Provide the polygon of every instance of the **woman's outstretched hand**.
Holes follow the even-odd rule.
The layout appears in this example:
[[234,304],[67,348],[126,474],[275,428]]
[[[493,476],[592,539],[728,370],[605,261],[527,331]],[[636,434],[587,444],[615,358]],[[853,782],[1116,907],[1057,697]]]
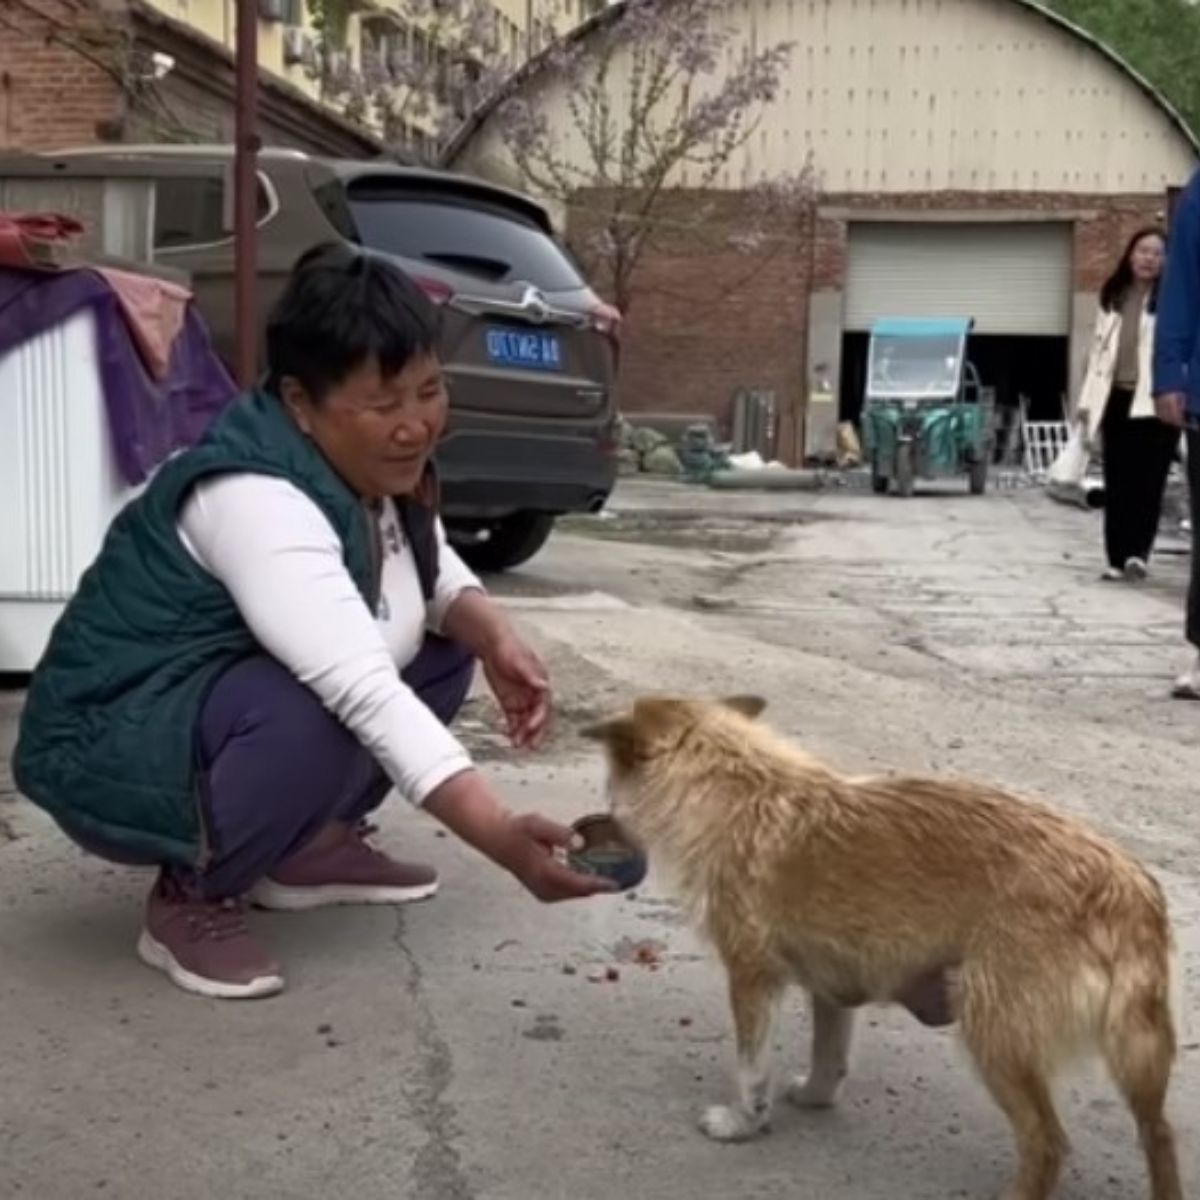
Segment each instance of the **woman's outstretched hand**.
[[424,807],[450,830],[514,876],[535,898],[548,903],[615,892],[616,888],[610,881],[571,870],[562,858],[575,836],[572,830],[537,814],[514,815],[505,809],[478,770],[460,772],[437,788],[425,801]]
[[568,848],[574,836],[571,830],[535,813],[511,816],[508,842],[504,855],[507,860],[501,862],[523,885],[530,893],[543,902],[555,902],[614,892],[615,885],[598,877],[575,872],[561,860],[557,852]]

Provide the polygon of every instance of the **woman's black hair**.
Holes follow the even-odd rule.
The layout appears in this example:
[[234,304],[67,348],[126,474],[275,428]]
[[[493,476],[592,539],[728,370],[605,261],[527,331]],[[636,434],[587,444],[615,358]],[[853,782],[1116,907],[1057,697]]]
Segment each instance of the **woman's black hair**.
[[331,242],[313,247],[298,259],[283,292],[269,314],[266,331],[268,387],[277,393],[284,377],[294,378],[318,404],[352,372],[373,359],[385,379],[397,374],[415,355],[436,352],[440,331],[439,312],[419,286],[396,265],[345,243]]
[[[1101,289],[1100,304],[1103,311],[1112,312],[1121,308],[1134,281],[1132,266],[1132,257],[1135,249],[1143,239],[1153,236],[1166,244],[1167,236],[1165,230],[1159,226],[1148,226],[1141,229],[1130,239],[1115,269]],[[1156,312],[1159,284],[1157,278],[1151,286],[1147,299],[1147,312]]]

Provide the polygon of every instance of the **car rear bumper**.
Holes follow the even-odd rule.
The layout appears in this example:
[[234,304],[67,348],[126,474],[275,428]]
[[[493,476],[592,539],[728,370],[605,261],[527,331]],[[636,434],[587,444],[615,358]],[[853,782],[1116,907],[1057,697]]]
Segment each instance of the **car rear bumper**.
[[613,435],[609,422],[563,426],[558,422],[520,421],[507,418],[492,428],[482,422],[456,422],[441,444],[437,457],[442,487],[442,512],[450,520],[489,520],[528,510],[558,514],[599,511],[611,492],[616,479],[617,463]]

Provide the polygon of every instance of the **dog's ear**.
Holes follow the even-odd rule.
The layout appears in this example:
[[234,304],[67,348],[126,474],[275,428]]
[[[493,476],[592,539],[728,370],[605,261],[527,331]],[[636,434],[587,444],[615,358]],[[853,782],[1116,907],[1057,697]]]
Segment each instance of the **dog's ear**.
[[736,695],[723,698],[720,704],[750,719],[756,719],[767,708],[767,702],[764,698],[752,695]]
[[633,725],[643,745],[679,736],[696,721],[694,706],[685,701],[668,697],[652,697],[638,699],[634,705]]

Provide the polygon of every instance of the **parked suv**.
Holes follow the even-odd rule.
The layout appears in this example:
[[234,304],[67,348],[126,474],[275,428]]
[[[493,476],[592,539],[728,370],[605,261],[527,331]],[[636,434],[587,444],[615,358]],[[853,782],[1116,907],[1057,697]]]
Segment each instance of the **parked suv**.
[[[555,237],[546,210],[526,196],[469,177],[375,161],[328,160],[288,149],[264,149],[259,157],[259,312],[266,314],[300,253],[320,242],[340,237],[397,261],[443,310],[443,352],[451,398],[450,425],[439,453],[444,515],[450,536],[477,569],[498,571],[525,561],[541,548],[561,513],[600,510],[614,485],[616,464],[615,425],[616,313],[602,304]],[[0,208],[8,185],[27,198],[36,179],[69,179],[55,208],[62,208],[87,179],[107,189],[102,209],[127,204],[126,224],[105,231],[106,250],[185,271],[219,353],[234,361],[232,146],[115,146],[0,159]]]

